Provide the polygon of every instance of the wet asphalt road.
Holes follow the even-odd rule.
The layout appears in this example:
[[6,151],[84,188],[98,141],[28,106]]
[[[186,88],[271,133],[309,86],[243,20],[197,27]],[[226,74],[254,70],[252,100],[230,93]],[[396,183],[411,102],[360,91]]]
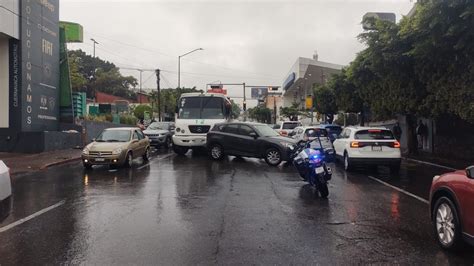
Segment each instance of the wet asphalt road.
[[[273,168],[256,159],[232,159],[221,162],[212,162],[204,156],[192,156],[181,157],[159,150],[148,165],[137,160],[133,168],[113,170],[103,167],[85,172],[79,163],[68,164],[19,178],[14,183],[13,213],[0,224],[1,228],[53,205],[57,207],[0,234],[0,265],[14,265],[78,263],[103,265],[112,264],[170,265],[211,264],[337,264],[374,263],[427,264],[457,264],[474,265],[474,249],[469,248],[457,253],[443,252],[436,244],[432,235],[427,204],[369,179],[364,172],[347,174],[339,167],[335,167],[328,201],[314,196],[311,188],[301,181],[292,167]],[[429,170],[407,164],[402,168],[402,177],[392,178],[382,170],[370,174],[427,198],[425,185],[412,176]]]

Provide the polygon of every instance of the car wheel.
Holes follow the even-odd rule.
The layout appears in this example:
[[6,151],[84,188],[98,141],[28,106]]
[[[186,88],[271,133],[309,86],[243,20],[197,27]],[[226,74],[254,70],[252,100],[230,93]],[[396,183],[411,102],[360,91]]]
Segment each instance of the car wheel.
[[456,249],[460,245],[462,241],[461,236],[461,231],[457,209],[453,203],[448,197],[442,197],[437,200],[432,214],[434,230],[439,244],[446,249]]
[[282,160],[281,156],[281,152],[278,149],[274,148],[269,148],[265,153],[265,160],[268,165],[272,166],[276,166],[280,164]]
[[344,159],[343,161],[344,165],[344,169],[347,171],[351,171],[353,168],[353,166],[347,153],[346,151],[344,154]]
[[133,163],[133,156],[131,152],[128,152],[126,156],[126,158],[124,164],[125,167],[131,167]]
[[177,154],[181,156],[185,155],[188,151],[189,149],[190,148],[181,146],[173,145],[173,151]]
[[222,160],[224,157],[224,152],[222,146],[218,144],[212,144],[209,148],[209,153],[210,157],[214,160]]
[[149,162],[150,154],[150,148],[148,148],[150,147],[146,148],[146,150],[142,157],[143,161],[147,162],[148,160]]
[[92,169],[92,165],[88,163],[83,163],[84,168],[88,170],[91,170]]

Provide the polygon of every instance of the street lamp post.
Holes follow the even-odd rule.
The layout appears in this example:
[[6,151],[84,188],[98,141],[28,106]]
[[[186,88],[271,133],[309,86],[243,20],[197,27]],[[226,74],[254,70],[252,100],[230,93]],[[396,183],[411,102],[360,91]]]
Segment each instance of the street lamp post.
[[178,56],[178,88],[180,88],[180,59],[185,56],[196,51],[203,50],[205,49],[202,48],[199,48],[195,49],[182,55]]

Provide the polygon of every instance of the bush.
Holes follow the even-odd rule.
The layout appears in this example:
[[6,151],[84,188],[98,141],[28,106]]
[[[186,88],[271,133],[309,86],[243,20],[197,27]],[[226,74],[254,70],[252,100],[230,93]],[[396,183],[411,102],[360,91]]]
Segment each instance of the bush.
[[150,112],[148,113],[152,114],[152,109],[149,105],[145,105],[141,104],[143,105],[139,105],[134,108],[133,112],[136,118],[138,118],[140,120],[144,119],[144,112]]
[[138,121],[138,120],[135,116],[131,115],[128,115],[124,114],[125,115],[120,115],[120,122],[121,124],[132,125],[136,125]]

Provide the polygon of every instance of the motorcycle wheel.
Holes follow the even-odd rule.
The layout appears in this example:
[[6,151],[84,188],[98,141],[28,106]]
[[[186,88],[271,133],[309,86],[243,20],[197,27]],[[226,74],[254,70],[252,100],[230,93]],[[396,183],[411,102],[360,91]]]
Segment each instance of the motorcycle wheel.
[[318,186],[318,190],[320,194],[321,197],[323,198],[327,198],[329,194],[328,185],[327,183],[319,183]]

